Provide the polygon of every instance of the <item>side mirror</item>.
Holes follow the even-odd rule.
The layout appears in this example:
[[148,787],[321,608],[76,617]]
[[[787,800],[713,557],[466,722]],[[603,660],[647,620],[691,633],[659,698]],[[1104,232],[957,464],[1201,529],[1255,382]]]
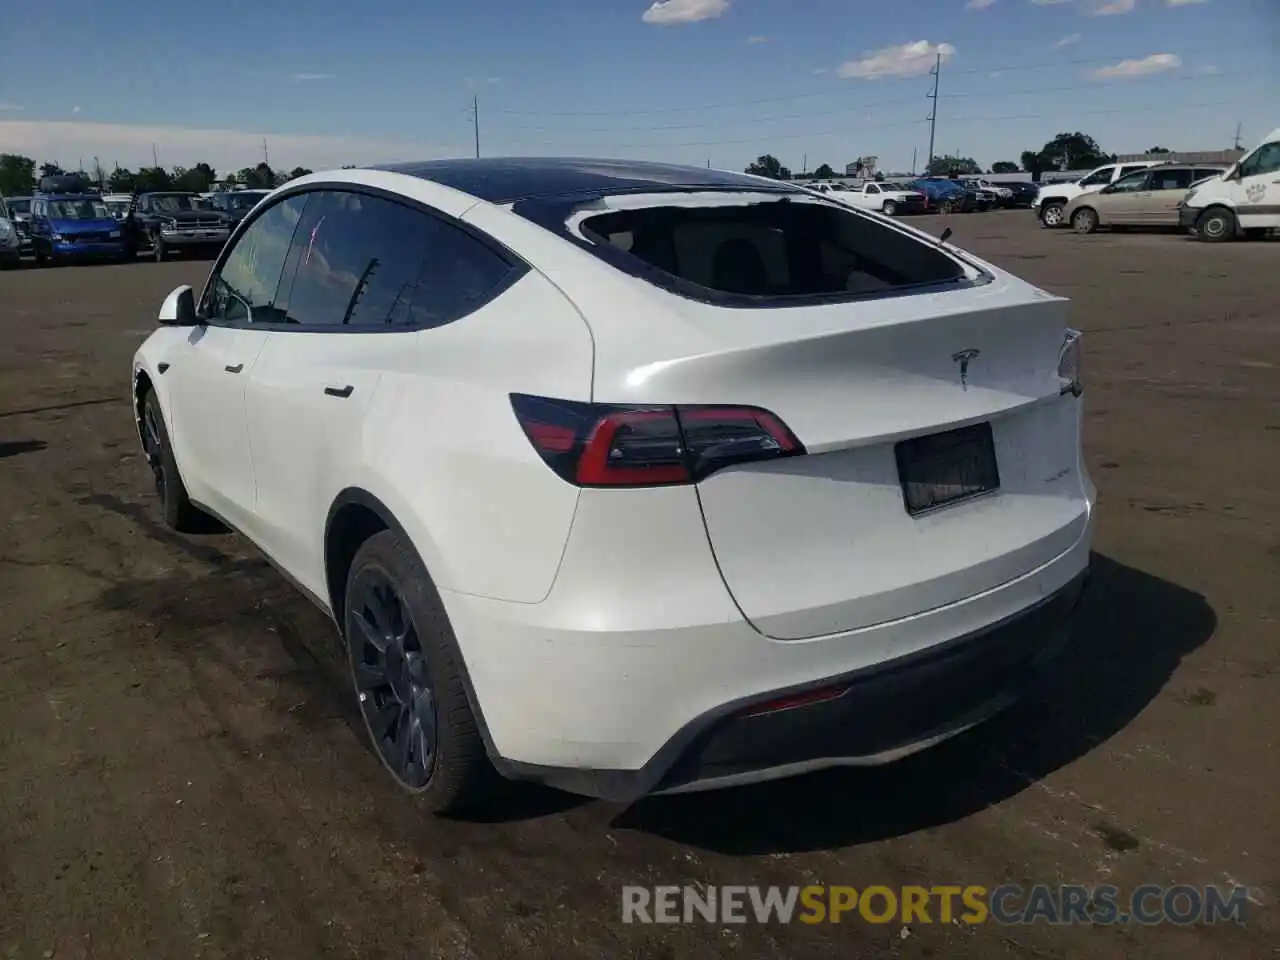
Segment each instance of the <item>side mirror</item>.
[[193,289],[188,285],[183,285],[176,288],[166,297],[161,306],[158,317],[159,324],[173,326],[186,327],[199,325],[196,315]]

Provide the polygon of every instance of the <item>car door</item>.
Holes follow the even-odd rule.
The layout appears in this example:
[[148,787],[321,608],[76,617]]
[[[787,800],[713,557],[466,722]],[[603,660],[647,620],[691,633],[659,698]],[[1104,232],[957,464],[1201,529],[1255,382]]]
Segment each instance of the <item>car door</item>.
[[1134,223],[1138,225],[1176,227],[1178,223],[1178,205],[1190,187],[1193,177],[1191,168],[1177,168],[1167,169],[1155,168],[1149,175],[1148,190],[1139,196],[1136,202]]
[[1244,229],[1280,228],[1280,141],[1262,144],[1241,162],[1231,181],[1231,195],[1240,225]]
[[344,488],[361,484],[369,467],[362,458],[367,414],[381,382],[413,375],[418,368],[418,331],[439,322],[449,309],[439,309],[442,287],[464,289],[471,275],[502,277],[511,267],[471,235],[419,208],[355,190],[322,189],[313,192],[291,250],[282,291],[283,324],[272,332],[249,381],[250,442],[258,479],[257,525],[269,554],[302,586],[324,597],[323,535],[329,507]]
[[184,349],[175,352],[164,381],[168,392],[172,445],[191,498],[249,535],[257,495],[245,410],[245,386],[267,339],[269,322],[276,316],[274,303],[285,259],[305,201],[296,197],[266,210],[228,249],[208,281],[198,312],[202,324],[193,328]]
[[1088,203],[1097,209],[1102,224],[1113,226],[1132,225],[1138,218],[1138,212],[1143,202],[1142,197],[1147,191],[1149,177],[1146,171],[1140,171],[1123,178],[1096,194],[1089,197]]

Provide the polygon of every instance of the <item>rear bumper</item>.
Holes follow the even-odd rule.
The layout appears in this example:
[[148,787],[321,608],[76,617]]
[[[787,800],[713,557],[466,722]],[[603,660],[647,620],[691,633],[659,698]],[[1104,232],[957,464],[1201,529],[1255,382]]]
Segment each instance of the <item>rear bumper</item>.
[[[540,604],[518,604],[441,591],[466,664],[472,697],[491,757],[502,774],[624,803],[654,792],[683,791],[779,777],[822,767],[884,763],[919,750],[967,728],[1012,701],[1058,647],[1087,569],[1095,512],[1077,541],[1055,558],[1008,583],[958,602],[885,623],[802,641],[773,641],[755,630],[732,602],[710,552],[695,497],[682,514],[679,498],[687,488],[662,490],[656,510],[645,509],[655,490],[629,504],[607,497],[583,497],[555,587]],[[762,703],[831,686],[844,689],[837,698],[748,717]],[[578,530],[600,531],[581,542]]]

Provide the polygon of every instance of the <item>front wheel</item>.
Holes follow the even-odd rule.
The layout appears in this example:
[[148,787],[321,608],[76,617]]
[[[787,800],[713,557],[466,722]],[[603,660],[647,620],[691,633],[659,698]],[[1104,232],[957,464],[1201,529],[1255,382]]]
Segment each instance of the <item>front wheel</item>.
[[148,390],[142,405],[142,437],[145,456],[152,473],[153,481],[161,506],[162,515],[166,525],[179,532],[193,532],[199,529],[203,514],[190,502],[175,459],[158,399],[154,390]]
[[1077,234],[1090,234],[1095,232],[1098,226],[1098,218],[1096,212],[1091,208],[1085,207],[1076,211],[1071,220],[1071,226]]
[[365,729],[384,768],[402,789],[421,796],[430,811],[442,814],[476,804],[490,792],[495,778],[466,692],[452,627],[430,577],[413,548],[395,531],[383,531],[368,539],[357,551],[347,577],[343,622],[350,669]]
[[1196,236],[1201,240],[1207,242],[1224,242],[1234,238],[1236,231],[1236,218],[1231,211],[1223,207],[1215,207],[1207,210],[1198,217],[1195,226]]
[[894,216],[896,213],[896,203],[891,200],[886,200],[883,204],[882,209],[882,213],[887,216]]
[[1047,228],[1055,228],[1061,225],[1063,221],[1063,216],[1064,204],[1057,201],[1051,201],[1042,205],[1040,212],[1040,219],[1043,226]]
[[159,263],[164,262],[167,257],[167,252],[164,244],[160,236],[153,237],[153,254],[155,262]]

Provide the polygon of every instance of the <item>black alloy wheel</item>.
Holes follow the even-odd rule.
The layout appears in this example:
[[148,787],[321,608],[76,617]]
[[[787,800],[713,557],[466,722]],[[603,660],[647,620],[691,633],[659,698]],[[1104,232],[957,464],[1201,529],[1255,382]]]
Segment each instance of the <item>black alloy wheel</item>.
[[417,626],[395,576],[380,566],[372,563],[360,569],[350,585],[346,624],[353,678],[366,727],[384,765],[402,787],[415,792],[426,789],[434,769],[438,745],[436,700],[429,674],[426,656]]

